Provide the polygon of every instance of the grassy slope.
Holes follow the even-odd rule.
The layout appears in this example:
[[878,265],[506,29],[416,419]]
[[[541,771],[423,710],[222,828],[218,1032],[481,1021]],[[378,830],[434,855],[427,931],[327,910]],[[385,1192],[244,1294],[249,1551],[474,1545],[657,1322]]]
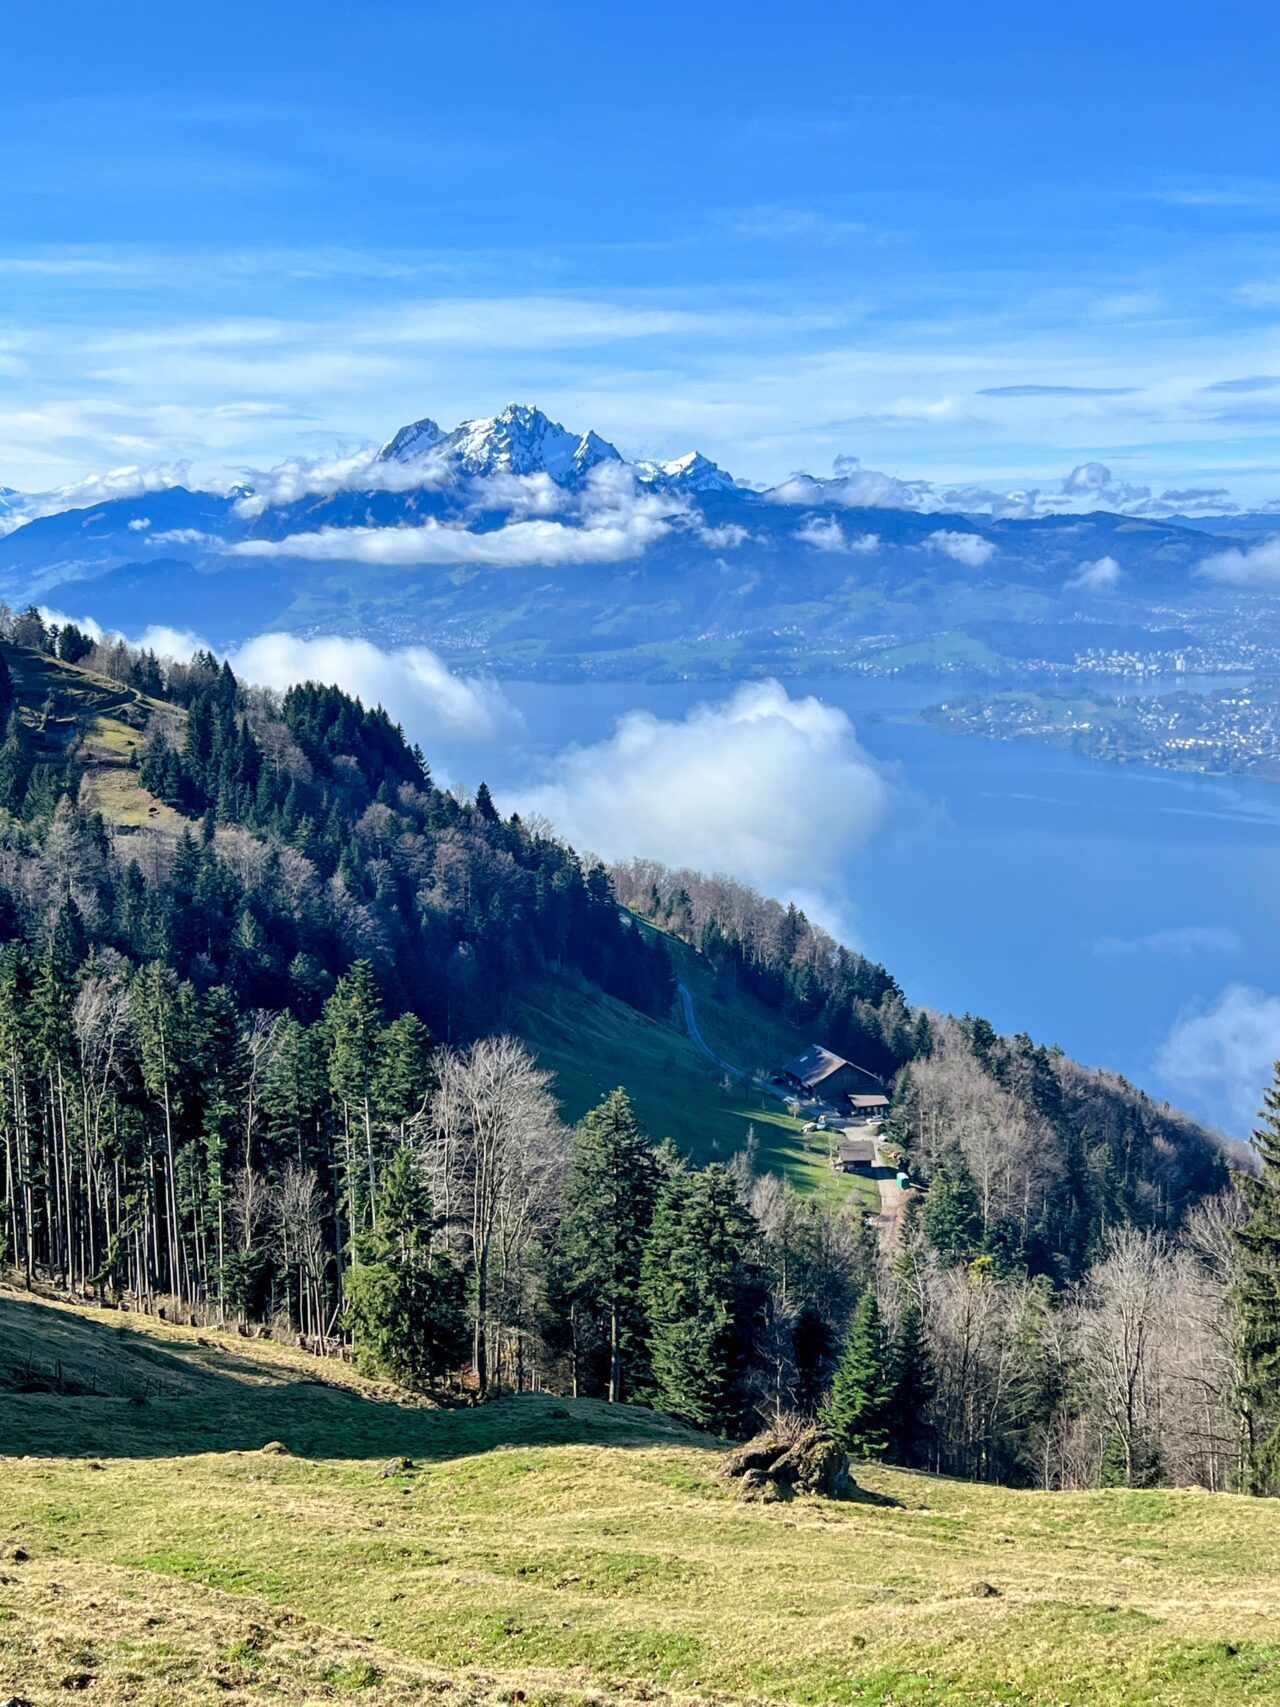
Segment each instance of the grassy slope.
[[[45,701],[52,695],[58,719],[75,719],[86,772],[83,785],[86,806],[101,812],[110,825],[127,833],[144,828],[176,836],[182,828],[181,816],[140,786],[135,765],[145,734],[157,718],[176,728],[183,713],[81,666],[72,666],[22,647],[3,647],[24,721],[35,730]],[[40,755],[56,763],[61,755],[57,749],[51,747]]]
[[[594,990],[549,981],[534,988],[519,1005],[512,1023],[555,1076],[555,1088],[566,1118],[575,1120],[620,1083],[629,1090],[643,1124],[655,1139],[670,1137],[696,1162],[728,1161],[754,1128],[759,1147],[757,1170],[783,1173],[802,1191],[818,1193],[831,1202],[851,1201],[873,1210],[879,1206],[874,1179],[834,1174],[828,1161],[828,1139],[821,1132],[807,1135],[777,1099],[738,1081],[725,1087],[724,1075],[693,1047],[676,1012],[666,1021],[653,1020]],[[740,992],[718,992],[710,964],[686,946],[669,938],[678,976],[693,994],[698,1024],[708,1045],[727,1060],[752,1071],[793,1058],[810,1040],[786,1024],[779,1016]]]
[[[555,1073],[558,1094],[567,1118],[576,1119],[619,1083],[629,1087],[654,1138],[671,1137],[698,1162],[730,1159],[753,1124],[760,1144],[760,1168],[785,1173],[803,1190],[820,1192],[831,1201],[855,1200],[874,1210],[878,1201],[874,1181],[834,1175],[827,1165],[827,1140],[809,1140],[776,1100],[739,1086],[726,1094],[718,1071],[693,1049],[676,1014],[668,1023],[653,1022],[593,990],[550,981],[530,991],[515,1011],[514,1026]],[[87,803],[127,836],[142,830],[176,838],[186,820],[140,786],[135,760],[147,732],[158,719],[169,725],[170,740],[179,738],[183,713],[89,670],[20,647],[3,647],[25,720],[35,729],[44,703],[53,695],[59,718],[75,717],[86,772],[83,787]],[[700,1026],[710,1046],[750,1071],[791,1058],[810,1042],[761,1005],[743,996],[717,993],[710,967],[694,951],[671,939],[680,977],[694,992]],[[62,750],[51,746],[44,755],[57,763]]]
[[[1280,1691],[1280,1518],[1273,1503],[1191,1493],[1018,1494],[881,1469],[862,1469],[863,1501],[744,1508],[718,1476],[715,1444],[643,1412],[527,1396],[459,1414],[401,1405],[340,1370],[333,1388],[305,1382],[315,1366],[257,1344],[30,1303],[0,1292],[0,1371],[43,1316],[57,1326],[65,1380],[86,1382],[94,1368],[110,1370],[117,1390],[150,1379],[149,1398],[0,1394],[0,1438],[19,1456],[0,1462],[0,1690],[43,1704],[85,1687],[97,1703],[312,1702],[353,1697],[369,1703],[690,1699],[890,1703],[920,1707],[1201,1707],[1274,1701]],[[391,1453],[412,1456],[419,1468],[382,1476]],[[288,1457],[254,1450],[271,1434],[293,1449]],[[187,1396],[156,1397],[158,1376]]]

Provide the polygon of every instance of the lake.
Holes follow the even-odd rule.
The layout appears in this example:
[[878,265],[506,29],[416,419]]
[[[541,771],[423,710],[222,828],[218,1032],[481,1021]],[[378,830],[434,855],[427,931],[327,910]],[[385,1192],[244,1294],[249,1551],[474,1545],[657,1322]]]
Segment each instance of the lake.
[[[876,839],[844,864],[842,913],[854,921],[858,947],[890,968],[915,1003],[983,1014],[1002,1031],[1024,1030],[1090,1064],[1108,1067],[1239,1135],[1248,1123],[1209,1083],[1180,1083],[1157,1068],[1161,1044],[1181,1015],[1212,1002],[1229,983],[1280,993],[1280,787],[1259,782],[1192,777],[1146,767],[1096,764],[1063,750],[965,737],[901,719],[903,714],[958,691],[956,681],[826,679],[786,682],[791,694],[812,693],[850,714],[862,744],[895,778],[895,804]],[[623,712],[641,707],[663,718],[681,718],[692,705],[732,691],[702,683],[553,685],[507,682],[503,689],[525,718],[525,740],[494,746],[471,760],[496,789],[515,787],[566,744],[603,739]]]

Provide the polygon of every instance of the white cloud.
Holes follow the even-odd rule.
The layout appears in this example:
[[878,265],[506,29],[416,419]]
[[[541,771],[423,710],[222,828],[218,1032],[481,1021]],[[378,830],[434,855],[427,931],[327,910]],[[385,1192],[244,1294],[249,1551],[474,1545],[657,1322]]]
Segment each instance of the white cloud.
[[1161,954],[1182,958],[1189,958],[1202,953],[1237,953],[1241,947],[1240,940],[1235,932],[1224,927],[1186,926],[1155,931],[1132,937],[1102,936],[1092,944],[1094,952],[1103,957],[1122,957]]
[[1075,467],[1063,480],[1062,489],[1065,494],[1071,495],[1106,491],[1111,482],[1111,471],[1105,464],[1095,461],[1090,461]]
[[1239,1134],[1249,1130],[1261,1105],[1263,1093],[1272,1080],[1274,1062],[1280,1057],[1280,997],[1237,982],[1227,985],[1209,1006],[1191,1009],[1177,1019],[1159,1053],[1158,1070],[1176,1090],[1192,1098],[1223,1126]]
[[849,853],[873,837],[891,800],[887,779],[859,744],[847,714],[812,697],[791,698],[781,683],[770,681],[742,686],[727,700],[696,705],[682,720],[664,720],[640,710],[621,717],[609,737],[591,746],[571,747],[556,758],[545,781],[525,789],[510,805],[546,815],[569,842],[608,858],[638,856],[727,873],[785,896],[833,893]]
[[236,513],[246,520],[256,519],[269,507],[287,505],[309,497],[329,497],[345,491],[377,491],[400,492],[440,488],[454,479],[451,467],[430,452],[411,459],[380,461],[377,448],[367,447],[339,457],[291,458],[268,470],[242,470],[243,483],[252,489],[235,503]]
[[409,737],[426,745],[435,739],[478,740],[493,738],[513,721],[516,715],[498,686],[483,679],[458,677],[432,650],[418,645],[386,651],[366,640],[332,636],[305,638],[282,631],[254,636],[228,655],[232,668],[244,680],[281,691],[298,682],[313,681],[336,685],[371,705],[381,704],[405,729]]
[[923,543],[927,549],[940,552],[960,563],[973,568],[978,568],[988,562],[995,552],[994,544],[980,535],[957,531],[941,530],[928,535]]
[[669,530],[663,519],[637,515],[620,523],[608,522],[577,528],[544,519],[515,522],[494,530],[476,533],[429,519],[418,527],[326,527],[318,531],[291,535],[279,540],[248,540],[230,546],[231,554],[255,558],[284,556],[317,561],[344,561],[386,566],[437,565],[475,565],[501,567],[623,561],[640,555]]
[[1122,572],[1117,560],[1108,554],[1096,560],[1081,562],[1075,574],[1064,583],[1067,590],[1104,591],[1115,587],[1121,579]]
[[198,546],[216,543],[216,537],[192,526],[162,531],[151,535],[147,543],[156,546],[174,545],[179,546]]
[[1205,558],[1199,566],[1199,573],[1209,579],[1237,586],[1257,588],[1280,587],[1280,534],[1248,547],[1228,549]]
[[189,476],[189,466],[184,463],[168,466],[123,466],[44,493],[23,494],[16,505],[0,519],[0,533],[12,530],[30,521],[69,510],[91,507],[112,500],[162,492],[185,484]]
[[815,516],[806,520],[793,536],[799,541],[823,552],[865,554],[874,552],[880,545],[880,536],[874,533],[848,535],[835,517],[823,518]]
[[209,649],[208,644],[197,632],[160,624],[149,626],[138,636],[130,640],[130,644],[145,650],[154,651],[159,657],[184,662],[190,659],[195,652]]
[[151,522],[150,518],[144,517],[139,517],[130,520],[127,525],[130,531],[145,531],[151,527]]
[[696,525],[695,530],[700,541],[711,548],[721,550],[736,549],[752,537],[748,529],[738,524],[728,523],[715,526]]
[[845,508],[894,508],[917,509],[933,507],[932,489],[928,481],[904,481],[879,471],[861,468],[856,457],[838,457],[836,461],[837,476],[826,480],[799,471],[763,494],[768,502],[795,506],[837,506]]
[[561,513],[570,503],[570,494],[547,473],[515,474],[500,471],[472,482],[471,505],[472,511],[495,510],[507,511],[517,519],[552,516]]

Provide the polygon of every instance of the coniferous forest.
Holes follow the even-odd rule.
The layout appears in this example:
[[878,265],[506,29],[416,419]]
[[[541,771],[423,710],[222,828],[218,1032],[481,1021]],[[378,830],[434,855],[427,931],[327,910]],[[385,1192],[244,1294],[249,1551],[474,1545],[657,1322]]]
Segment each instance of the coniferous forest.
[[[1238,1185],[1211,1135],[1123,1083],[971,1016],[956,1020],[914,1009],[886,970],[839,947],[801,915],[726,880],[636,862],[609,872],[497,807],[482,785],[471,799],[435,786],[428,761],[383,712],[317,683],[276,695],[249,688],[211,654],[172,664],[25,612],[0,624],[0,1128],[0,1259],[23,1283],[290,1339],[406,1383],[489,1392],[534,1386],[654,1405],[726,1436],[787,1415],[819,1416],[853,1453],[1020,1485],[1275,1486],[1280,1342],[1280,1152],[1273,1092],[1260,1149],[1264,1169]],[[724,988],[742,990],[877,1075],[893,1095],[889,1129],[915,1184],[896,1238],[760,1169],[751,1143],[726,1166],[693,1167],[661,1134],[642,1131],[623,1087],[569,1129],[550,1077],[509,1026],[513,1000],[530,979],[562,979],[665,1019],[677,994],[668,938],[696,948]],[[102,811],[90,781],[89,704],[138,732],[126,766],[136,820]]]

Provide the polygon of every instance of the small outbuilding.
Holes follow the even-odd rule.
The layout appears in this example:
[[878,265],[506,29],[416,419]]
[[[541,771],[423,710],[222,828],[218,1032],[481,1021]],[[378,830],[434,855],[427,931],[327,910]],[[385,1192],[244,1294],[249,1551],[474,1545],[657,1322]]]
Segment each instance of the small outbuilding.
[[838,1171],[849,1173],[873,1166],[875,1159],[875,1147],[874,1140],[867,1138],[853,1138],[845,1136],[838,1144],[834,1164]]
[[890,1106],[889,1098],[881,1093],[873,1095],[852,1095],[847,1099],[851,1110],[855,1118],[868,1123],[881,1121],[887,1116]]

